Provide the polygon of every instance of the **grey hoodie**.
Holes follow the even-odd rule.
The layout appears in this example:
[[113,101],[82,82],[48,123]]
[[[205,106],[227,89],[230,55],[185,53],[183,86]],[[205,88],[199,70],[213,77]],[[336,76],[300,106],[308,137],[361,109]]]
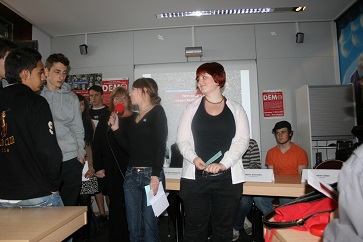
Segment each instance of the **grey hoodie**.
[[80,105],[78,98],[75,93],[72,92],[70,87],[67,83],[63,83],[62,88],[54,92],[50,91],[47,87],[44,87],[40,94],[48,101],[53,116],[57,139],[63,155],[63,162],[74,158],[85,158],[85,154],[84,131],[81,114]]

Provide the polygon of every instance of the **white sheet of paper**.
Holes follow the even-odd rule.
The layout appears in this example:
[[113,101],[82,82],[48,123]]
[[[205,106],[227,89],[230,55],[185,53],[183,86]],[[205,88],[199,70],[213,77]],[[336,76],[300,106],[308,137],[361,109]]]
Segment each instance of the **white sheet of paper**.
[[82,172],[82,181],[88,181],[89,179],[90,178],[85,178],[85,175],[89,168],[88,166],[88,162],[86,159]]
[[177,179],[179,180],[181,178],[182,168],[169,168],[171,167],[165,168],[164,166],[164,170],[165,176],[167,179]]
[[321,180],[328,184],[332,184],[337,182],[338,180],[338,176],[340,172],[340,170],[332,169],[303,169],[301,182],[303,183],[307,181],[308,179],[308,171],[310,171]]
[[150,202],[155,215],[157,217],[164,212],[169,205],[162,183],[160,181],[157,194],[156,193],[155,197],[151,189],[150,190],[147,195],[148,195],[148,199]]
[[273,169],[244,169],[245,177],[246,181],[249,182],[273,182],[274,180],[274,178]]
[[324,182],[315,175],[312,171],[313,170],[309,170],[308,173],[308,184],[314,188],[328,197],[337,201],[338,199],[338,193],[331,186]]

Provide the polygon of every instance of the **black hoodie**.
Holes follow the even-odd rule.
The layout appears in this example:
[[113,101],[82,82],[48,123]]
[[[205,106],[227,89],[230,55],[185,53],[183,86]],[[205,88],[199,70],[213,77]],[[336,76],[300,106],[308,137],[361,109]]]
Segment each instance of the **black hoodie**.
[[0,166],[1,171],[0,180],[0,199],[15,200],[22,200],[46,196],[51,194],[51,191],[58,191],[61,179],[60,170],[62,159],[62,154],[57,141],[54,128],[52,115],[47,101],[42,97],[33,92],[28,86],[21,84],[16,84],[0,89]]

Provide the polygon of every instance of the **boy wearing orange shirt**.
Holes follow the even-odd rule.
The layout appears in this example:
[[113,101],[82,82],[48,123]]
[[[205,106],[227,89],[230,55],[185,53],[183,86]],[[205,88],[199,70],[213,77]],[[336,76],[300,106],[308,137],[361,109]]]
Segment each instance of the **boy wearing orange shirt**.
[[[272,131],[276,139],[277,145],[268,151],[266,157],[266,166],[270,169],[274,169],[274,174],[283,175],[300,175],[303,169],[307,168],[308,164],[308,160],[307,153],[301,148],[292,142],[291,141],[292,136],[293,132],[291,128],[291,124],[287,121],[281,121],[276,123]],[[262,212],[264,214],[273,209],[272,202],[276,197],[255,197],[254,200],[257,206]],[[281,205],[286,203],[292,199],[290,198],[279,198],[279,204]]]

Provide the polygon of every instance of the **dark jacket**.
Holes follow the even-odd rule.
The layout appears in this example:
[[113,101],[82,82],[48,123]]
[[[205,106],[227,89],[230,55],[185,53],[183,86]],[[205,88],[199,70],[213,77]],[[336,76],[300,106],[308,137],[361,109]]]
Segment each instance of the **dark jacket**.
[[46,100],[32,91],[28,86],[21,84],[14,84],[0,90],[0,121],[1,125],[0,142],[0,165],[2,173],[0,177],[0,199],[17,200],[22,200],[40,197],[50,195],[52,191],[58,191],[61,179],[60,174],[60,170],[62,158],[62,154],[57,142],[54,128],[52,115],[48,104]]

